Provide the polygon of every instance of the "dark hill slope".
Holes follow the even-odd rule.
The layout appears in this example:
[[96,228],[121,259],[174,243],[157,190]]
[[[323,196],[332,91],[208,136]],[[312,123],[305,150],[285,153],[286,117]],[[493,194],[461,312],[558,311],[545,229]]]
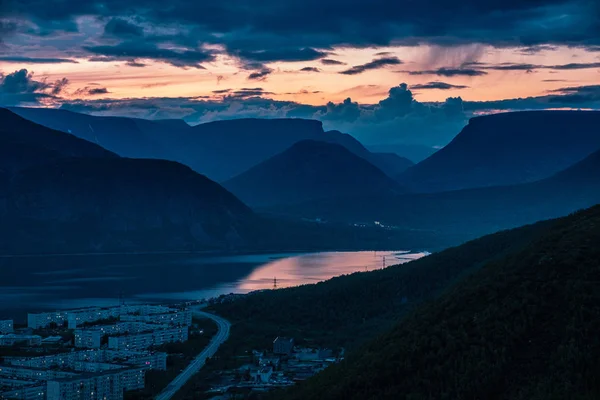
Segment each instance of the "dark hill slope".
[[574,111],[530,111],[498,114],[473,118],[469,123],[450,144],[423,161],[399,175],[398,181],[413,191],[428,192],[437,192],[478,187],[508,185],[537,181],[548,177],[574,164],[600,148],[600,112]]
[[443,399],[513,399],[518,400],[577,399],[600,399],[600,386],[597,379],[600,369],[600,339],[597,334],[600,327],[600,292],[596,289],[600,278],[600,206],[561,220],[546,233],[522,250],[491,262],[457,285],[438,300],[416,310],[388,333],[375,340],[342,363],[329,369],[277,398],[288,399]]
[[70,247],[79,250],[128,249],[171,249],[230,248],[246,244],[255,216],[244,204],[216,183],[182,165],[170,161],[115,158],[100,159],[67,159],[19,172],[13,179],[10,187],[7,213],[1,216],[15,230],[14,245],[17,249],[29,234],[30,244],[33,248]]
[[181,140],[182,130],[191,128],[182,121],[183,125],[169,121],[148,121],[131,118],[117,117],[98,117],[59,109],[11,107],[10,110],[27,119],[56,130],[71,134],[88,141],[99,145],[124,157],[145,158],[159,158],[176,160],[170,147],[171,142],[176,143]]
[[7,146],[10,144],[19,145],[30,147],[36,147],[68,157],[116,157],[116,155],[97,145],[72,135],[68,135],[35,123],[21,117],[5,108],[0,108],[0,141]]
[[403,191],[398,184],[366,160],[352,153],[341,145],[315,141],[300,141],[285,151],[252,168],[246,172],[224,183],[225,187],[231,191],[250,206],[266,206],[299,203],[310,200],[366,194],[393,195]]

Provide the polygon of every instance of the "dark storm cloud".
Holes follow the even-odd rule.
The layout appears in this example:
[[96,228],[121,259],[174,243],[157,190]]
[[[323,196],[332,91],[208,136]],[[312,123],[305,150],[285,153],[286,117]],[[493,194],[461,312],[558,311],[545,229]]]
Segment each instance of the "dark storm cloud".
[[434,75],[446,77],[463,76],[468,76],[470,77],[487,75],[487,72],[480,70],[476,69],[464,68],[451,68],[444,67],[433,70],[409,71],[397,71],[403,73],[407,73],[410,75]]
[[227,93],[231,91],[231,89],[224,89],[220,90],[213,90],[212,93],[217,94],[223,94]]
[[141,37],[143,34],[143,28],[128,21],[124,19],[120,18],[113,18],[105,25],[104,32],[107,36],[122,37]]
[[90,60],[97,61],[113,61],[118,60],[129,61],[137,59],[152,59],[170,64],[179,67],[186,67],[203,68],[200,64],[203,62],[213,61],[215,57],[213,53],[209,51],[199,50],[189,50],[177,51],[169,49],[160,48],[155,45],[147,43],[130,41],[131,42],[123,42],[117,45],[86,46],[84,49],[89,52],[97,55],[100,57],[94,57]]
[[302,72],[317,72],[315,73],[321,72],[319,68],[313,67],[305,67],[299,70]]
[[248,77],[249,80],[266,80],[266,79],[273,71],[272,69],[268,68],[263,68],[262,70],[251,73]]
[[[265,63],[276,61],[305,61],[320,59],[325,51],[335,46],[356,47],[399,45],[438,44],[444,46],[471,43],[480,43],[503,47],[518,46],[527,48],[523,51],[535,52],[543,45],[567,45],[593,49],[600,45],[599,3],[594,0],[465,0],[459,4],[441,0],[426,0],[410,3],[387,0],[375,0],[368,2],[360,0],[266,0],[258,3],[252,0],[202,1],[172,0],[166,3],[162,0],[52,0],[3,0],[9,18],[25,19],[36,25],[38,34],[50,34],[54,31],[76,32],[78,27],[74,19],[79,16],[92,16],[111,21],[114,17],[127,22],[134,14],[138,25],[148,27],[165,27],[173,30],[170,41],[176,42],[191,51],[200,43],[221,45],[227,53],[244,59]],[[140,34],[140,29],[122,26],[116,31],[133,35]],[[181,65],[186,65],[190,62],[185,55],[180,55]],[[169,41],[155,38],[155,44],[160,45]]]
[[379,69],[391,65],[398,65],[402,64],[402,61],[396,57],[385,57],[383,58],[375,59],[370,62],[361,65],[357,65],[350,68],[346,70],[340,72],[340,74],[351,75],[357,75],[369,70]]
[[48,64],[71,63],[79,63],[75,60],[63,58],[39,58],[15,56],[0,56],[0,62],[13,63],[39,64]]
[[324,65],[346,65],[346,63],[333,59],[321,59],[320,62]]
[[419,84],[411,85],[411,89],[437,89],[442,90],[457,89],[461,89],[468,88],[468,86],[460,85],[455,85],[443,82],[437,81],[433,81],[435,82],[430,82],[423,84]]

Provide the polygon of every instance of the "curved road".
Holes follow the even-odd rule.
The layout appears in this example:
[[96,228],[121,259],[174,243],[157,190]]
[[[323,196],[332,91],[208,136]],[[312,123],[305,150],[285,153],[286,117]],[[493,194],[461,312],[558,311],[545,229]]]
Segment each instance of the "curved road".
[[208,318],[213,320],[218,326],[218,332],[211,340],[207,347],[176,377],[155,399],[158,400],[169,400],[179,390],[180,390],[185,383],[204,366],[206,359],[214,355],[221,344],[226,341],[229,335],[231,323],[230,322],[216,315],[197,310],[192,310],[194,316],[202,318]]

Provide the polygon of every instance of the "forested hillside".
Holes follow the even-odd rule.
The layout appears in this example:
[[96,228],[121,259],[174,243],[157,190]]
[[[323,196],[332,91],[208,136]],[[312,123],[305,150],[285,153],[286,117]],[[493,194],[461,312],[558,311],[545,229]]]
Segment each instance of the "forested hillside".
[[278,393],[275,398],[294,399],[501,399],[537,400],[560,399],[600,399],[599,373],[600,339],[600,294],[598,287],[600,276],[600,206],[559,220],[543,235],[522,249],[491,261],[436,301],[415,310],[392,330],[372,342],[339,365],[331,368],[286,393]]

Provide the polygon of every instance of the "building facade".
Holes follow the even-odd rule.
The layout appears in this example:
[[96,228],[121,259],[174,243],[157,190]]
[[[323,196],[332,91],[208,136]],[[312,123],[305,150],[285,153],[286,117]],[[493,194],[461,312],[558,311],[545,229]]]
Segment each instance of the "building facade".
[[155,330],[150,332],[109,337],[108,346],[109,349],[118,350],[142,350],[168,343],[179,342],[184,342],[188,340],[188,327],[177,327],[175,328],[163,329]]
[[42,340],[41,336],[34,335],[5,334],[7,335],[0,335],[0,346],[11,346],[16,344],[23,343],[29,346],[37,346],[41,345]]
[[85,350],[83,351],[78,351],[38,357],[5,357],[5,361],[8,365],[36,368],[72,369],[77,370],[78,363],[90,363],[124,365],[132,365],[144,367],[157,370],[166,370],[167,353],[161,352],[146,352],[126,351],[104,350]]
[[0,334],[6,334],[13,333],[14,331],[14,325],[13,320],[0,320]]
[[294,340],[291,338],[281,337],[277,337],[273,342],[273,354],[290,355],[292,352],[294,344]]

